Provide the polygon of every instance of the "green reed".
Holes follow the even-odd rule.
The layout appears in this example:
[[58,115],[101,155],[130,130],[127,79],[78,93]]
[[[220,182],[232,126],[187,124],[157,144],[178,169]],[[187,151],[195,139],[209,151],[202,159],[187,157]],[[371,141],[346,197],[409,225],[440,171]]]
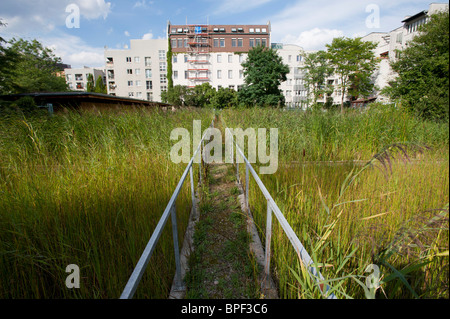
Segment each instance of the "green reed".
[[[395,108],[377,106],[364,112],[350,111],[344,116],[334,113],[309,113],[266,109],[226,110],[221,114],[229,127],[277,127],[279,132],[280,167],[274,175],[261,175],[262,180],[322,273],[339,298],[448,298],[448,199],[449,190],[448,139],[448,125],[420,121]],[[321,294],[307,274],[277,221],[274,220],[272,239],[272,272],[278,283],[281,298],[320,298]],[[264,242],[266,201],[256,184],[250,181],[250,206]],[[381,286],[374,291],[366,290],[364,284],[371,271],[367,268],[371,263],[379,266],[381,274]],[[384,157],[372,158],[385,147],[394,143],[403,143],[393,145],[411,145],[410,149],[394,153],[392,147],[384,150]],[[423,151],[414,152],[415,145]],[[241,177],[246,173],[241,167]],[[370,166],[364,164],[372,159]],[[426,150],[422,145],[431,146]]]
[[[0,298],[118,298],[145,247],[185,168],[185,164],[176,165],[170,161],[169,152],[174,142],[169,139],[172,128],[183,127],[192,132],[192,120],[202,120],[202,128],[208,127],[212,117],[211,112],[196,110],[168,111],[140,109],[94,112],[71,112],[52,116],[7,114],[0,117]],[[170,220],[163,233],[136,294],[136,298],[167,298],[175,268]],[[181,244],[190,212],[190,183],[185,183],[177,202],[179,238]],[[80,289],[68,289],[64,283],[68,274],[64,271],[69,263],[80,266]]]

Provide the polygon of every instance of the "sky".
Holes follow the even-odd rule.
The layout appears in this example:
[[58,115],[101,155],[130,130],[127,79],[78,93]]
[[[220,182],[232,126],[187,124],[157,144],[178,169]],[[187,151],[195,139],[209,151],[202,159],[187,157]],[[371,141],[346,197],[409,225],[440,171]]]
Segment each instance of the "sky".
[[[262,24],[271,23],[271,43],[299,44],[305,51],[322,49],[336,37],[348,37],[363,36],[372,32],[387,32],[401,26],[403,18],[428,9],[431,0],[334,0],[152,0],[0,0],[0,19],[7,27],[0,27],[0,36],[6,39],[16,38],[35,39],[54,50],[55,54],[61,57],[64,63],[69,64],[74,68],[83,66],[96,67],[104,67],[104,48],[117,49],[128,48],[131,39],[155,39],[167,37],[167,22],[174,24]],[[449,3],[442,0],[438,3]]]

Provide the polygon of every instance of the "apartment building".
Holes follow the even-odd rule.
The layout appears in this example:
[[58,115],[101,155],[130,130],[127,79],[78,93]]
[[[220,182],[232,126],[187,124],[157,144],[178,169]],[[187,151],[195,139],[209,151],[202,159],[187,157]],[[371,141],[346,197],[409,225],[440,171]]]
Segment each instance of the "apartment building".
[[248,51],[255,46],[270,47],[270,22],[265,25],[172,25],[169,21],[167,30],[172,52],[173,84],[191,87],[205,83],[209,83],[217,89],[224,87],[239,90],[244,83],[242,63],[246,60]]
[[362,38],[363,41],[370,41],[378,44],[374,51],[375,56],[379,59],[379,63],[377,69],[372,76],[372,80],[376,86],[376,90],[374,94],[378,101],[383,102],[389,102],[388,98],[380,93],[382,89],[389,85],[389,82],[395,79],[397,75],[391,68],[390,63],[397,60],[402,51],[406,48],[408,44],[419,32],[418,28],[429,20],[429,16],[443,10],[448,10],[448,4],[434,3],[430,3],[428,10],[424,10],[413,15],[405,17],[402,21],[403,25],[389,32],[374,32],[367,35]]
[[70,90],[79,91],[86,91],[87,89],[88,76],[91,74],[93,77],[94,81],[96,81],[100,75],[104,83],[106,83],[105,75],[105,71],[104,69],[88,67],[85,66],[84,68],[65,68],[64,71],[66,82]]
[[105,49],[106,73],[107,88],[108,94],[116,96],[128,97],[152,101],[161,101],[161,92],[167,90],[167,58],[168,42],[164,39],[152,39],[148,40],[131,40],[129,49]]

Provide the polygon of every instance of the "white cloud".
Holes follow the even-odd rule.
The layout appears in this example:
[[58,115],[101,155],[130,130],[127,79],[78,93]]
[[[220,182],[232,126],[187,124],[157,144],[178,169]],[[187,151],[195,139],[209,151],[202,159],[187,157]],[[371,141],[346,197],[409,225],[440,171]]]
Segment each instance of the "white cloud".
[[281,42],[288,44],[295,44],[300,46],[306,50],[318,50],[324,48],[326,44],[331,43],[334,37],[342,37],[344,34],[342,30],[332,29],[327,29],[313,28],[313,29],[301,32],[299,35],[295,35],[289,34],[284,37]]
[[62,58],[63,63],[70,64],[73,68],[87,66],[99,67],[104,65],[104,47],[93,47],[87,44],[79,37],[65,34],[61,34],[56,37],[42,39],[41,42],[46,46],[52,49],[56,55]]
[[75,3],[76,4],[80,7],[80,14],[86,18],[87,19],[96,19],[100,17],[106,18],[111,11],[111,2],[106,2],[103,0],[76,0]]
[[145,8],[145,9],[149,7],[149,6],[154,4],[154,1],[150,1],[142,0],[141,1],[137,1],[133,6],[133,9],[138,8]]
[[127,31],[125,31],[124,34],[125,36],[130,37],[130,33]]
[[151,33],[151,31],[149,32],[144,34],[142,37],[143,40],[148,40],[153,39],[153,33]]

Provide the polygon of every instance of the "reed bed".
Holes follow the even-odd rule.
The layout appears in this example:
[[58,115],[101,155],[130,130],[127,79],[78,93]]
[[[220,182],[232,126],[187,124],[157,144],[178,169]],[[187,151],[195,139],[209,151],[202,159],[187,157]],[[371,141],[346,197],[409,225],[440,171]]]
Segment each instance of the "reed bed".
[[[191,131],[193,119],[202,120],[203,129],[209,125],[212,115],[209,111],[195,110],[163,111],[155,109],[134,109],[129,110],[69,112],[52,116],[43,115],[5,114],[0,117],[0,298],[118,298],[148,241],[185,168],[185,164],[176,165],[170,161],[169,152],[174,142],[169,139],[172,128],[183,127]],[[169,220],[135,296],[139,298],[167,298],[174,274],[174,257],[171,228]],[[191,208],[189,183],[185,183],[177,202],[179,238],[181,244]],[[80,267],[80,288],[67,289],[65,282],[67,277],[66,266],[74,263]]]
[[[331,112],[323,113],[310,113],[269,109],[223,110],[222,115],[228,127],[275,127],[279,129],[279,169],[274,175],[261,175],[264,183],[332,289],[338,298],[448,298],[448,204],[449,190],[448,125],[421,121],[394,107],[376,105],[365,111],[350,111],[343,115]],[[279,224],[275,219],[273,224],[271,270],[278,283],[281,298],[322,298],[320,291],[307,274]],[[255,182],[250,180],[250,207],[264,242],[266,201]],[[379,285],[371,289],[366,287],[366,280],[375,274],[369,265],[376,265],[380,271]],[[241,167],[241,180],[245,181],[245,168]]]

